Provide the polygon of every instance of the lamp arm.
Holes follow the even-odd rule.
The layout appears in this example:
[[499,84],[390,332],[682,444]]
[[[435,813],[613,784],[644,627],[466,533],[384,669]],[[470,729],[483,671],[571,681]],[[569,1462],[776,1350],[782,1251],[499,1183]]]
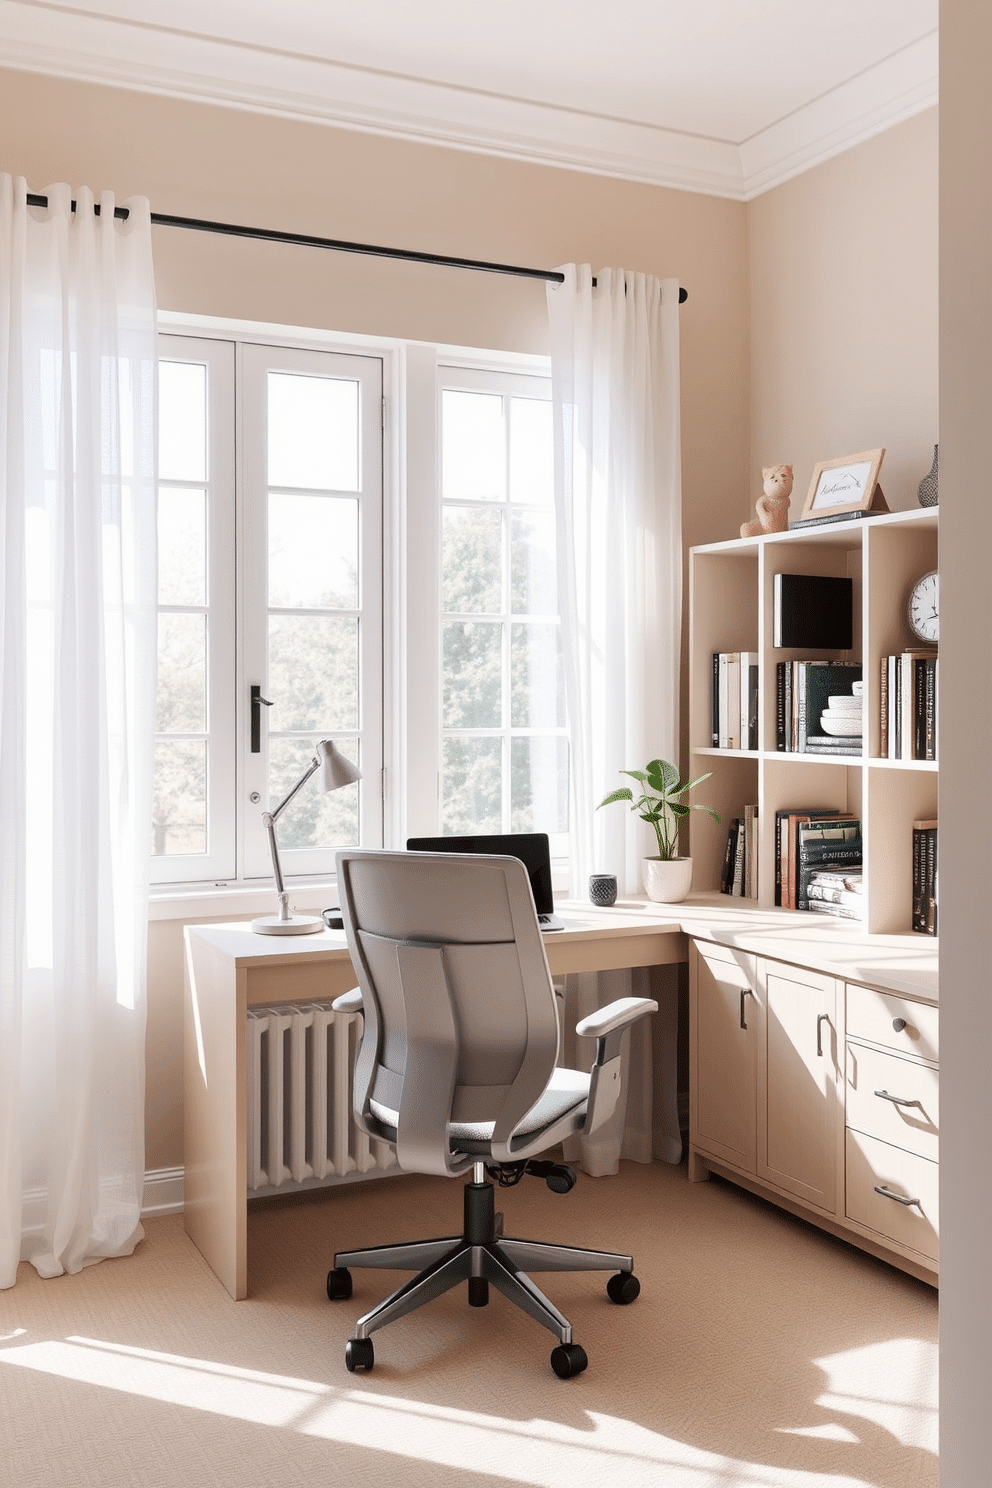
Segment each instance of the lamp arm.
[[313,774],[320,766],[319,756],[315,756],[312,760],[311,765],[274,810],[265,814],[270,816],[273,823],[278,819],[284,809]]

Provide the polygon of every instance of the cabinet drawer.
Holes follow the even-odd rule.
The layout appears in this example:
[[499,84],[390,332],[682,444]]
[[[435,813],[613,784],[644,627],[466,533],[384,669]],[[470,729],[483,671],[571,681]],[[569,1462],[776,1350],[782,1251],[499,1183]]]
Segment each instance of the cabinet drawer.
[[[847,1173],[846,1185],[848,1218],[918,1252],[934,1261],[938,1260],[938,1164],[850,1129],[846,1133]],[[877,1185],[899,1197],[890,1198],[875,1192]],[[897,1198],[915,1200],[912,1204],[899,1203]]]
[[[939,1126],[939,1077],[936,1069],[913,1060],[898,1057],[848,1040],[847,1052],[846,1093],[846,1120],[848,1126],[935,1162],[938,1158]],[[885,1097],[899,1097],[898,1101]]]
[[847,1037],[861,1038],[880,1044],[896,1052],[938,1062],[938,1009],[866,987],[847,984]]

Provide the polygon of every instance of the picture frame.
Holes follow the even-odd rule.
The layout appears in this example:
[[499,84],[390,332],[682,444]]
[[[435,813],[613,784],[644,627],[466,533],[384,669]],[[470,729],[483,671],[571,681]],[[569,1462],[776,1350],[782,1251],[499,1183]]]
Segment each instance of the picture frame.
[[889,510],[877,480],[885,452],[883,447],[820,462],[814,468],[810,485],[800,520],[837,516],[847,513],[875,511],[880,512]]

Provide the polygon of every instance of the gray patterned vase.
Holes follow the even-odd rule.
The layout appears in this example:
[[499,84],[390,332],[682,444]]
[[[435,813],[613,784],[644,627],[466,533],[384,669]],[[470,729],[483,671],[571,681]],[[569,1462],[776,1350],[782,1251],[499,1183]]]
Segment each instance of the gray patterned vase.
[[935,443],[932,467],[929,472],[920,483],[918,489],[918,500],[921,507],[929,507],[938,505],[938,479],[939,475],[938,456],[938,446]]

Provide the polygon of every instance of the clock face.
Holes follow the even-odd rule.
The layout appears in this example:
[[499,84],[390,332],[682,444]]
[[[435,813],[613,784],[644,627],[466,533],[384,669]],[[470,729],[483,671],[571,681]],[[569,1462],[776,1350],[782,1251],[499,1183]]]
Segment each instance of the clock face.
[[908,607],[908,621],[915,635],[924,643],[936,645],[939,638],[939,580],[937,572],[933,571],[922,576],[914,585],[910,595]]

